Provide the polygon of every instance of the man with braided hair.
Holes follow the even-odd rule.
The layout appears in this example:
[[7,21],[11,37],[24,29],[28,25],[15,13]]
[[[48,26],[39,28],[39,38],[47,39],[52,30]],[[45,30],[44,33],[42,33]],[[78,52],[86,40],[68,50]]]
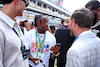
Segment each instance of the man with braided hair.
[[30,67],[48,67],[49,63],[50,53],[52,53],[51,57],[52,56],[58,56],[59,54],[59,49],[61,48],[56,45],[56,40],[54,36],[48,31],[47,32],[48,28],[48,21],[46,17],[42,15],[36,15],[35,18],[34,23],[35,21],[35,26],[38,28],[34,29],[33,29],[28,32],[28,34],[26,34],[25,39],[27,43],[26,46],[27,52],[28,50],[29,61]]

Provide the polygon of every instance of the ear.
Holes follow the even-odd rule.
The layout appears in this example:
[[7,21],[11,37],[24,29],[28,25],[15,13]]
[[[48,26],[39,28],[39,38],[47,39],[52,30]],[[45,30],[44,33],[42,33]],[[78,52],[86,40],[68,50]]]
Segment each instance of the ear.
[[15,5],[18,5],[19,0],[13,0]]
[[72,19],[73,25],[74,28],[76,25],[76,23],[74,19]]

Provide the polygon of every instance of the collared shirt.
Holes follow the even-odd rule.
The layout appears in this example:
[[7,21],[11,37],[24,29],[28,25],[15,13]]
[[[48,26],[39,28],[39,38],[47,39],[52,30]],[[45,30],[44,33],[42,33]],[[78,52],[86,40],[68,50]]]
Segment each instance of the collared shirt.
[[81,33],[77,40],[74,42],[70,48],[67,53],[67,61],[66,65],[67,63],[66,67],[100,67],[100,39],[93,33],[89,30],[90,31],[86,31],[82,33]]
[[0,12],[0,67],[29,67],[28,64],[28,59],[24,60],[22,56],[21,49],[21,42],[19,38],[13,30],[12,28],[16,28],[15,29],[18,33],[17,28],[18,30],[18,23],[13,20],[8,16],[2,12]]

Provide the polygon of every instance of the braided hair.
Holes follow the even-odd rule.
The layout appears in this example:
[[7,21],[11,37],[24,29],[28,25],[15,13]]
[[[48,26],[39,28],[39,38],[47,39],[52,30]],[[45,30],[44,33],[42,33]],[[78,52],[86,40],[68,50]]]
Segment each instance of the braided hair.
[[42,15],[36,15],[34,21],[34,26],[37,27],[37,20],[39,20],[41,24],[41,19],[43,17],[47,19],[48,20],[46,16]]

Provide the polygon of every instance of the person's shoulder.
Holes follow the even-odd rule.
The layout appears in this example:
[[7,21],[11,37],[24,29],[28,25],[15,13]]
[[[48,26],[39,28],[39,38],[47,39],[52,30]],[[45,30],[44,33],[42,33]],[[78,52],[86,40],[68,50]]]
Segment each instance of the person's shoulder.
[[77,40],[75,43],[75,40],[69,50],[72,50],[78,52],[84,51],[82,50],[85,49],[86,46],[87,48],[87,43],[86,45],[85,41],[83,41]]
[[46,35],[52,38],[55,38],[53,34],[48,31],[46,31]]
[[48,35],[53,36],[51,35],[53,34],[48,31],[46,31],[46,35]]
[[35,33],[36,29],[32,29],[28,31],[30,32],[28,33]]
[[68,26],[67,28],[59,28],[55,31],[58,31],[69,30]]
[[35,34],[35,29],[31,29],[33,30],[29,30],[26,34],[25,36],[33,36],[31,35]]
[[3,20],[0,19],[0,29],[3,30],[1,31],[6,33],[7,31],[8,33],[11,28],[10,26],[6,24]]
[[[80,40],[80,39],[77,39],[72,45],[69,50],[77,51],[77,52],[84,52],[84,51],[88,51],[90,49],[96,46],[95,45],[98,45],[100,43],[100,38],[97,37],[94,37],[94,38],[92,37],[92,38],[87,38],[82,40],[82,39]],[[94,44],[96,44],[94,45]],[[91,46],[91,45],[93,45]]]
[[83,52],[84,52],[82,47],[78,46],[79,45],[72,44],[72,45],[68,50],[67,54],[70,55],[74,55],[72,56],[77,55],[78,55],[82,53]]
[[[0,28],[4,28],[6,25],[5,21],[4,23],[3,20],[0,19]],[[5,25],[5,26],[4,27],[4,25]]]
[[[70,32],[69,28],[64,28],[66,29],[57,29],[55,33],[56,34],[66,34],[71,33]],[[69,34],[69,35],[70,35],[71,34]]]

